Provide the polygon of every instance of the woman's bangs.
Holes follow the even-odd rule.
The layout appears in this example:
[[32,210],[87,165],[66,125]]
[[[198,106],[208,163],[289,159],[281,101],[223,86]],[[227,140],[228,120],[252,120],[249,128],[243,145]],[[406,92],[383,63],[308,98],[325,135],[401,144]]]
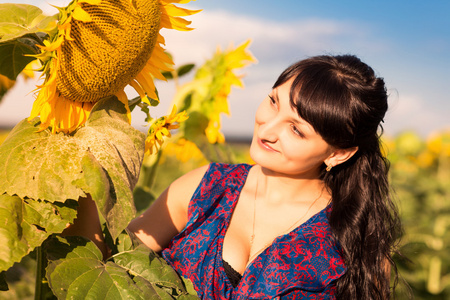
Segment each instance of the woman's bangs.
[[322,72],[315,70],[309,73],[307,69],[301,71],[295,78],[292,84],[290,94],[290,102],[293,108],[295,108],[299,116],[311,125],[318,134],[320,135],[329,143],[336,146],[337,141],[347,140],[345,142],[350,142],[353,124],[348,117],[352,115],[350,106],[351,96],[344,91],[338,78],[329,72]]

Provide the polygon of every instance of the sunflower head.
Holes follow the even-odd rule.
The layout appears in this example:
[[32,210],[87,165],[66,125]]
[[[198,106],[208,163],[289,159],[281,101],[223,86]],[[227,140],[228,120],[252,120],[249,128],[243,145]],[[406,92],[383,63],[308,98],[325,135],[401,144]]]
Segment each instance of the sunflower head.
[[75,101],[84,102],[95,102],[102,98],[120,91],[138,75],[149,59],[157,39],[160,21],[159,0],[103,0],[97,5],[86,3],[80,3],[80,7],[88,17],[85,21],[72,18],[70,25],[69,41],[63,42],[59,55],[60,67],[56,81],[58,90],[62,96]]
[[145,144],[145,150],[147,154],[152,154],[158,151],[164,142],[164,137],[171,137],[171,133],[170,130],[176,129],[180,127],[180,123],[188,119],[188,117],[185,111],[178,113],[175,105],[174,105],[171,112],[168,116],[164,116],[154,120],[150,126]]
[[177,16],[190,15],[197,12],[175,7],[171,2],[190,2],[178,0],[73,0],[66,8],[60,8],[58,31],[50,40],[45,41],[40,57],[44,64],[43,70],[46,77],[34,104],[29,120],[39,116],[41,120],[40,131],[51,126],[53,132],[61,132],[70,133],[84,124],[94,104],[101,99],[114,95],[126,105],[129,120],[131,120],[127,97],[123,89],[130,84],[139,94],[143,102],[150,103],[147,97],[157,100],[153,77],[164,79],[161,72],[171,70],[172,61],[163,50],[164,39],[159,33],[160,28],[171,28],[179,30],[191,30],[185,26],[191,23]]

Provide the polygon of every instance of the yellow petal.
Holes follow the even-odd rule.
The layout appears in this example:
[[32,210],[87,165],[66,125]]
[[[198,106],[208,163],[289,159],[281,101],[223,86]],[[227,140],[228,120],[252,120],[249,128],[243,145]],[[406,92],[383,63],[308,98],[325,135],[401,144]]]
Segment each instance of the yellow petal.
[[70,35],[71,29],[71,25],[70,27],[69,25],[65,31],[65,39],[67,40],[72,41],[74,40]]
[[152,53],[152,59],[156,58],[157,60],[169,65],[174,65],[174,63],[172,59],[165,53],[163,48],[159,45],[155,45],[155,47]]
[[161,28],[174,29],[181,31],[189,31],[194,29],[186,26],[191,24],[191,22],[179,17],[171,17],[165,14],[164,14],[162,15],[161,16]]
[[151,63],[147,63],[143,70],[143,71],[153,75],[156,78],[160,80],[166,81],[167,80],[162,74],[160,71],[160,69],[156,67],[150,62]]
[[118,100],[122,102],[125,106],[127,113],[128,122],[131,124],[131,114],[128,103],[128,98],[125,92],[123,90],[118,92],[115,95],[117,96]]
[[[36,45],[40,48],[46,51],[50,51],[48,52],[54,51],[60,48],[62,43],[64,40],[64,35],[62,35],[58,37],[57,40],[47,46],[44,46]],[[45,42],[44,44],[46,44]]]
[[141,86],[149,97],[153,99],[158,100],[158,97],[155,91],[155,86],[152,79],[144,69],[143,72],[139,73],[136,77],[136,79]]
[[92,20],[88,13],[82,9],[83,8],[79,5],[77,5],[73,11],[72,17],[77,20],[80,21],[87,22],[91,22]]
[[134,80],[133,79],[130,83],[130,84],[138,93],[141,99],[141,101],[146,102],[144,103],[150,104],[149,101],[146,96],[144,91],[138,82]]
[[189,16],[197,13],[203,11],[201,10],[191,10],[183,8],[178,7],[174,5],[166,5],[165,8],[166,13],[171,16]]
[[171,137],[170,136],[170,134],[169,130],[165,127],[163,127],[160,132],[164,135],[167,136]]
[[78,3],[87,3],[93,5],[98,5],[103,1],[101,0],[79,0]]

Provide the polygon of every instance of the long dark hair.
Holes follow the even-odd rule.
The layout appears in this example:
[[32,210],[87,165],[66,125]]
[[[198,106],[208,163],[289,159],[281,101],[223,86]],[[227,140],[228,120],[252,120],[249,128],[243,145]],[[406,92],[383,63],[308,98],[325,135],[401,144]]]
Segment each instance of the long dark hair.
[[390,196],[390,190],[387,177],[389,166],[387,159],[382,155],[380,147],[381,123],[388,108],[386,88],[383,79],[376,76],[372,68],[353,55],[340,56],[315,56],[301,61],[291,66],[283,72],[275,83],[274,88],[293,78],[290,94],[290,103],[296,110],[301,118],[308,122],[315,130],[331,146],[342,149],[358,147],[356,154],[346,162],[336,166],[327,172],[324,164],[321,175],[332,196],[333,208],[329,218],[332,231],[341,248],[341,252],[348,271],[336,283],[338,299],[389,299],[391,292],[389,269],[393,271],[396,283],[397,274],[395,265],[391,258],[397,240],[401,231],[397,210]]

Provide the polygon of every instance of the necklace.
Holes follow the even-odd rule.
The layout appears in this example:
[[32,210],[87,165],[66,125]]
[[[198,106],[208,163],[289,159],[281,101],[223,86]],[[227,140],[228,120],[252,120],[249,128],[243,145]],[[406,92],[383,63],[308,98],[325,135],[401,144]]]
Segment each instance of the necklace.
[[[255,235],[256,212],[257,193],[258,191],[258,176],[256,176],[256,184],[254,200],[253,220],[252,229],[252,234],[250,238],[250,242],[249,257],[248,262],[250,263],[254,257],[255,257],[265,249],[272,243],[273,243],[273,240],[270,242],[266,244],[258,251],[252,255],[251,254],[252,252]],[[306,212],[290,226],[287,230],[283,231],[282,235],[283,234],[284,234],[291,231],[296,225],[306,217],[311,209],[314,205],[321,197],[323,193],[323,187],[319,195],[311,204],[308,208]]]

